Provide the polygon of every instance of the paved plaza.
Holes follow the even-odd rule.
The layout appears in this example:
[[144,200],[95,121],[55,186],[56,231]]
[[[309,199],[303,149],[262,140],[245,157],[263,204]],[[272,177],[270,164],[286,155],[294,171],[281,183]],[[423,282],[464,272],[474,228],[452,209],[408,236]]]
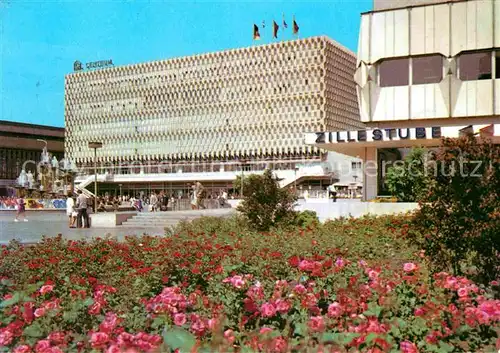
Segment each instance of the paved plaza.
[[120,240],[127,235],[134,236],[139,236],[144,234],[153,235],[165,235],[164,227],[130,227],[75,229],[68,228],[68,221],[65,212],[51,211],[26,211],[28,222],[14,222],[15,212],[11,211],[0,211],[0,245],[5,244],[14,239],[18,240],[24,243],[31,243],[39,241],[42,236],[54,237],[60,234],[65,238],[74,240],[85,239],[89,239],[93,237],[103,237],[108,234],[115,236]]

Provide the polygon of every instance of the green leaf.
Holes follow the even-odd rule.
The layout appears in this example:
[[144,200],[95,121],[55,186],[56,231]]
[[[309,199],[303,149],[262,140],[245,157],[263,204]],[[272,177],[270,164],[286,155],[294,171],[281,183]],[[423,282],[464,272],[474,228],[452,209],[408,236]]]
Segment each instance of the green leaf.
[[452,352],[454,349],[454,347],[444,342],[439,342],[439,348],[438,352],[447,353]]
[[338,338],[338,333],[330,332],[326,332],[321,335],[321,341],[322,343],[329,342],[337,342]]
[[8,307],[14,305],[18,303],[21,297],[21,294],[17,292],[12,296],[12,298],[5,300],[0,303],[0,308],[3,308]]
[[294,333],[295,335],[299,335],[305,337],[305,334],[307,330],[306,325],[303,323],[299,323],[295,326]]
[[163,318],[159,317],[156,317],[153,321],[151,325],[152,328],[155,329],[163,325],[164,325],[164,321]]
[[164,342],[172,349],[178,349],[182,352],[190,352],[193,346],[195,345],[196,341],[193,335],[187,331],[183,329],[179,328],[173,328],[167,331],[164,331],[163,336]]
[[38,323],[34,323],[36,324],[33,324],[24,329],[23,333],[25,336],[38,338],[44,336],[44,335],[39,324]]
[[94,304],[94,300],[91,298],[87,298],[83,303],[84,305],[88,307],[93,305]]
[[365,341],[368,344],[372,342],[372,341],[378,337],[378,335],[374,333],[371,333],[366,336]]

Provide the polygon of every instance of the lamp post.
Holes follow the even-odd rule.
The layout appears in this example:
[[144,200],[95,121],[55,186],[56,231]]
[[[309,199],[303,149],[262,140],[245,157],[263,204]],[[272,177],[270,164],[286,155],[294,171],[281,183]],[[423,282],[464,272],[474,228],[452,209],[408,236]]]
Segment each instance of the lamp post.
[[94,199],[94,212],[97,213],[97,164],[97,149],[102,148],[103,145],[102,142],[89,142],[88,146],[90,147],[88,148],[94,149],[94,168],[95,178],[95,182],[94,187],[95,185],[94,192],[95,196]]
[[246,159],[244,159],[240,161],[241,163],[241,188],[240,195],[241,199],[243,199],[244,183],[244,164],[248,162]]

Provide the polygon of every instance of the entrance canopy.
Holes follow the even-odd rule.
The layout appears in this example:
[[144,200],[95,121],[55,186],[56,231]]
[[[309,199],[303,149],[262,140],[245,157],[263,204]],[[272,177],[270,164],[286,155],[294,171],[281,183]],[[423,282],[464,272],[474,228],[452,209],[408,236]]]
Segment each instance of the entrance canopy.
[[305,134],[305,143],[322,149],[329,150],[356,157],[361,155],[364,150],[369,147],[384,148],[431,147],[436,147],[440,145],[442,138],[455,138],[470,133],[474,133],[480,137],[489,139],[494,143],[500,143],[500,123],[499,124],[458,126],[400,127],[351,131],[321,132]]

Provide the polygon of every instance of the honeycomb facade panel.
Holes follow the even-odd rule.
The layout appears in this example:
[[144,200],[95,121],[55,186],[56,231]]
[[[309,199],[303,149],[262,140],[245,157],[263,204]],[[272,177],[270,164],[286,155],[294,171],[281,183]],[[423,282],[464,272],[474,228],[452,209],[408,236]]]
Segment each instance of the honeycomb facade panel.
[[168,160],[185,161],[219,159],[306,157],[319,155],[319,151],[306,146],[303,140],[303,133],[328,129],[348,130],[362,127],[359,116],[354,78],[356,59],[353,53],[326,37],[314,37],[304,39],[180,58],[67,74],[65,81],[66,154],[80,165],[93,161],[93,152],[88,147],[89,141],[101,141],[104,147],[98,151],[98,160],[111,162],[142,160]]

